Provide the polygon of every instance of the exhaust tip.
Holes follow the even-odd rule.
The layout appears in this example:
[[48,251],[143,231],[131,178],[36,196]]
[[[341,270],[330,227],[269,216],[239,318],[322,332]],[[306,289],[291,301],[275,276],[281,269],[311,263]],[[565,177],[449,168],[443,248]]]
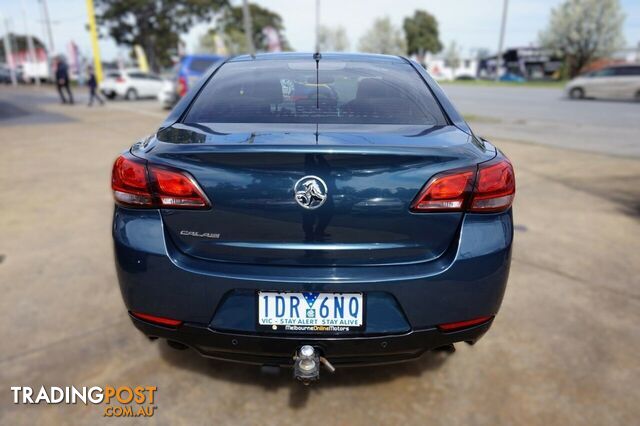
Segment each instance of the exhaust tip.
[[189,348],[188,346],[182,343],[172,340],[167,340],[167,343],[170,348],[177,350],[185,350]]

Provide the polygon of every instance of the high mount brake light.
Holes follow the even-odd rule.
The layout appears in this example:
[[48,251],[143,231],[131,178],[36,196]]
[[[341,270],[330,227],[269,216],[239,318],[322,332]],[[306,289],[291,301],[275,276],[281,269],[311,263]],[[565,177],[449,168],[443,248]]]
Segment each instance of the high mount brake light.
[[505,159],[480,164],[476,170],[469,169],[449,171],[438,174],[431,178],[412,203],[410,209],[414,212],[453,212],[457,211],[484,212],[498,212],[506,210],[511,206],[515,195],[515,177],[511,163]]
[[122,155],[115,160],[112,172],[112,187],[115,201],[119,204],[128,207],[165,208],[186,208],[195,209],[210,208],[207,198],[194,179],[186,173],[181,171],[150,164],[143,160],[127,155]]

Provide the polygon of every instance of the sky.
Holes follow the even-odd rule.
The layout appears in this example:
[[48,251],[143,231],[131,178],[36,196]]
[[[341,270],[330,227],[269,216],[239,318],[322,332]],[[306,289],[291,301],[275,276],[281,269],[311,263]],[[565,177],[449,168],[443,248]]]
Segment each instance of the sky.
[[[351,45],[351,50],[357,50],[358,40],[378,17],[388,16],[400,28],[404,18],[413,14],[415,9],[424,9],[435,15],[440,27],[440,37],[445,46],[454,40],[467,53],[478,48],[486,48],[492,51],[497,50],[500,23],[503,0],[321,0],[320,20],[323,25],[334,26],[340,25],[345,28]],[[505,40],[505,47],[526,46],[535,44],[539,31],[546,27],[552,7],[559,5],[563,0],[510,0]],[[85,56],[91,56],[89,35],[85,28],[87,20],[86,0],[47,0],[49,8],[56,53],[66,53],[68,43],[73,40]],[[294,49],[300,51],[310,51],[314,50],[315,0],[251,0],[282,15],[287,38]],[[4,20],[8,18],[10,32],[25,33],[25,24],[37,36],[44,40],[41,0],[0,0],[0,33],[5,33]],[[637,47],[640,42],[640,0],[620,0],[626,16],[624,30],[627,46]],[[120,56],[127,57],[127,49],[116,46],[112,40],[101,39],[100,48],[104,60],[112,60]],[[211,24],[198,24],[182,37],[186,44],[188,53],[196,48],[199,36],[205,32]],[[241,0],[231,0],[232,4],[239,5]]]

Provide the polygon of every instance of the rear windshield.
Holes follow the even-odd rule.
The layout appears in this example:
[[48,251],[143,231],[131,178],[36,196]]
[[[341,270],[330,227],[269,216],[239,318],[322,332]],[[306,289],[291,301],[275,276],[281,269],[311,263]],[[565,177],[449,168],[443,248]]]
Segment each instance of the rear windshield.
[[341,61],[322,59],[317,68],[314,60],[263,60],[226,63],[221,67],[194,101],[184,121],[188,123],[300,123],[445,125],[446,119],[425,83],[409,64],[397,62],[383,62]]
[[189,69],[194,72],[203,73],[209,69],[216,61],[215,59],[195,58],[191,60],[189,65]]

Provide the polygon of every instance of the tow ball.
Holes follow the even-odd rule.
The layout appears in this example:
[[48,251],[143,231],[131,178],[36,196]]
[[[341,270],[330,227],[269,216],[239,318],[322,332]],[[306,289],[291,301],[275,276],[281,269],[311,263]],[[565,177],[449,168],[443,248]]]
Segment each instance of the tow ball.
[[294,363],[294,377],[305,385],[309,385],[313,381],[318,381],[320,374],[320,364],[323,364],[331,373],[335,373],[335,369],[331,363],[325,358],[319,355],[319,354],[313,346],[305,345],[300,347],[293,357]]

